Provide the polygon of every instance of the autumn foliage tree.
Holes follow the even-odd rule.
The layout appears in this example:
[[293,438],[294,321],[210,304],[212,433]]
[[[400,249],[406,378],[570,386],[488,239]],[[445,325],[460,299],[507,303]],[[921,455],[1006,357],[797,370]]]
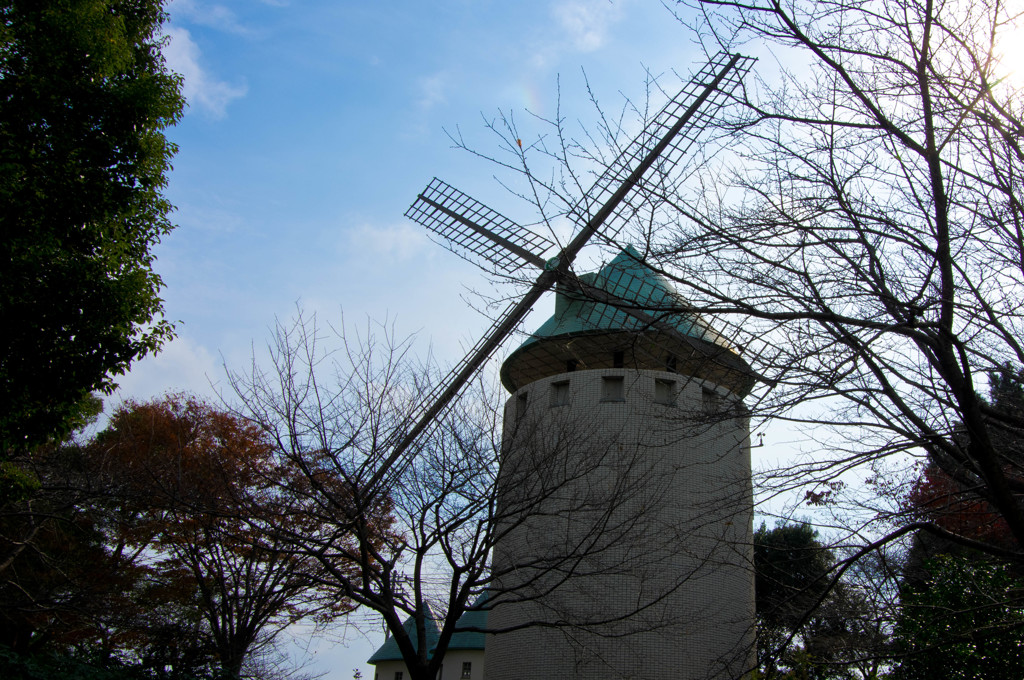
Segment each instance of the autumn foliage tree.
[[[976,549],[988,547],[1005,552],[1013,552],[1016,543],[1006,519],[990,501],[977,491],[976,486],[955,475],[945,466],[933,462],[924,468],[905,501],[906,512],[912,519],[933,523],[947,534],[947,541],[952,537],[961,537],[973,542]],[[1024,417],[1024,371],[1015,369],[1011,363],[991,372],[989,394],[986,404],[991,413],[992,441],[998,453],[1002,472],[1016,484],[1024,484],[1024,444],[1018,429],[1006,427],[1006,423]],[[920,536],[917,547],[923,550],[924,542],[933,542],[938,539]],[[954,434],[955,438],[964,439],[969,436],[965,432]],[[935,548],[928,552],[936,553],[939,549]]]
[[302,517],[274,515],[281,473],[272,443],[256,425],[223,412],[188,396],[169,396],[153,402],[125,404],[115,412],[108,427],[89,448],[92,462],[103,475],[103,485],[114,501],[108,527],[111,550],[133,552],[145,565],[165,596],[183,611],[192,611],[222,673],[237,678],[254,653],[270,644],[284,627],[308,617],[324,623],[352,608],[343,597],[320,590],[317,563],[288,549],[276,537],[253,530],[254,522],[302,523]]
[[40,481],[36,493],[0,504],[0,547],[9,548],[20,536],[31,538],[23,550],[14,552],[0,582],[0,647],[24,660],[52,654],[100,668],[127,668],[160,680],[249,677],[273,650],[277,634],[300,619],[325,625],[354,608],[343,592],[323,587],[322,564],[293,550],[275,534],[258,531],[253,526],[275,526],[302,534],[317,531],[314,519],[296,510],[302,506],[289,500],[287,479],[296,474],[283,468],[273,443],[258,426],[190,397],[178,395],[143,403],[128,402],[115,410],[105,430],[92,439],[41,448],[15,461]]

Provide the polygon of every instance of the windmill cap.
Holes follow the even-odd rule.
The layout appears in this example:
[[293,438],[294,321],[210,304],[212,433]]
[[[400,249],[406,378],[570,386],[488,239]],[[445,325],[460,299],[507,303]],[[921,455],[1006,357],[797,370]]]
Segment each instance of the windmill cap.
[[[743,397],[753,385],[752,371],[731,344],[700,317],[665,277],[648,266],[633,246],[628,246],[597,272],[577,277],[582,284],[621,300],[624,304],[617,307],[594,299],[585,292],[560,286],[556,289],[555,312],[518,348],[505,360],[501,372],[502,382],[510,392],[541,378],[575,369],[610,368],[618,361],[614,356],[619,351],[630,358],[619,365],[645,369],[672,370],[714,380]],[[642,320],[618,307],[628,306],[643,312],[648,320]]]

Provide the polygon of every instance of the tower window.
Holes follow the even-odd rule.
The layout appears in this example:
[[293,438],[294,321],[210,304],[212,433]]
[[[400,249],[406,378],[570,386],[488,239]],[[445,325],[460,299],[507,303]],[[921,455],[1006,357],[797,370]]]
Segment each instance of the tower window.
[[462,670],[461,679],[467,679],[471,678],[472,665],[471,662],[462,662]]
[[677,358],[673,355],[668,355],[666,359],[666,370],[669,372],[677,372]]
[[613,368],[622,368],[624,365],[624,352],[620,350],[621,351],[613,351]]
[[528,405],[528,392],[522,392],[517,396],[516,403],[516,410],[515,412],[516,418],[520,418],[525,415]]
[[556,382],[551,384],[551,395],[550,404],[552,407],[569,405],[569,386],[570,384],[568,380]]
[[575,359],[570,359],[566,361],[566,372],[572,372],[576,371],[579,362]]
[[722,407],[722,397],[715,390],[705,387],[702,390],[702,394],[703,410],[707,413],[717,413],[721,411]]
[[665,405],[675,405],[676,381],[664,379],[655,379],[654,392],[654,402]]
[[602,376],[601,397],[601,402],[621,402],[625,400],[624,391],[624,378],[621,376]]

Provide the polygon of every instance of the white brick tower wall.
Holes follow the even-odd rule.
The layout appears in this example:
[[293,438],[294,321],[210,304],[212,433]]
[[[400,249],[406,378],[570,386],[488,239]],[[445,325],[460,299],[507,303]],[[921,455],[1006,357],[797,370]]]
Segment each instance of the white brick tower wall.
[[505,407],[505,447],[500,478],[500,537],[492,564],[497,583],[488,628],[514,630],[487,638],[485,680],[654,679],[691,680],[744,677],[754,665],[754,594],[751,474],[748,424],[741,401],[729,390],[704,379],[675,372],[626,367],[580,370],[543,377],[518,388]]

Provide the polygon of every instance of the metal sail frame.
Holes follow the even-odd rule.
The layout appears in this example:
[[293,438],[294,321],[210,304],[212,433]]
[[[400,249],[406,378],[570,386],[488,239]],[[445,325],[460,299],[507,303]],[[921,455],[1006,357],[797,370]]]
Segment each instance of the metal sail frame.
[[[410,428],[395,434],[384,446],[390,450],[364,488],[371,496],[391,469],[455,399],[461,389],[524,319],[538,299],[559,282],[596,299],[620,306],[621,310],[646,324],[680,337],[697,348],[697,344],[654,314],[578,279],[570,268],[578,253],[603,227],[607,228],[606,238],[612,238],[630,218],[628,197],[639,185],[645,174],[660,160],[660,170],[666,174],[690,148],[755,60],[736,54],[720,53],[701,69],[598,178],[586,195],[569,211],[583,223],[581,229],[555,257],[546,260],[540,256],[553,245],[551,241],[524,228],[435,178],[405,214],[452,244],[448,248],[473,262],[467,254],[487,260],[507,271],[514,271],[529,263],[543,270],[523,298],[511,303],[461,361],[436,388],[421,400],[422,408],[409,418]],[[710,110],[701,110],[710,99]]]

